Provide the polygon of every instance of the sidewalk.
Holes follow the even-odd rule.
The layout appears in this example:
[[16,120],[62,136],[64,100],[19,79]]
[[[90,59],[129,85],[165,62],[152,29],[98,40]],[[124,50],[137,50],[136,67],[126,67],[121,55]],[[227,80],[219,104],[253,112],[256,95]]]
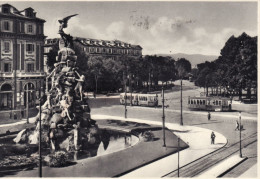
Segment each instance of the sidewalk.
[[[225,146],[227,142],[227,140],[222,134],[215,132],[216,136],[215,145],[210,145],[210,135],[212,131],[207,129],[191,126],[181,126],[177,124],[166,123],[166,127],[170,129],[185,142],[189,145],[189,148],[180,152],[179,154],[180,162],[179,166],[181,167],[199,159],[204,156],[209,154]],[[122,176],[123,177],[162,177],[168,174],[177,169],[178,154],[176,153],[166,157],[144,166]],[[215,175],[219,175],[235,165],[242,160],[235,158],[236,160],[229,158],[223,161],[224,164],[214,166],[207,171],[201,173],[201,176],[206,176],[215,177]],[[102,115],[92,115],[92,118],[96,120],[108,119],[119,120],[127,120],[122,117]],[[136,119],[132,118],[128,118],[127,121],[151,124],[158,125],[162,125],[161,122]],[[256,176],[255,172],[257,167],[256,165],[255,165],[239,177],[249,177]],[[26,124],[26,118],[18,122],[10,124],[6,124],[0,125],[0,129],[22,124]],[[30,123],[34,122],[34,118],[30,118],[29,121]],[[166,144],[166,151],[167,149],[167,142]],[[231,160],[234,163],[230,163]]]
[[257,164],[254,165],[246,171],[241,175],[240,174],[239,178],[257,178],[258,174],[257,176]]
[[[180,152],[180,167],[188,164],[222,147],[226,145],[227,140],[222,134],[215,132],[216,138],[215,145],[210,145],[210,135],[212,131],[207,129],[197,127],[189,126],[181,126],[178,124],[174,124],[166,123],[166,127],[174,131],[174,133],[190,146],[189,148]],[[124,175],[123,177],[160,177],[164,176],[177,169],[178,154],[176,153],[152,163],[144,166]],[[103,119],[125,120],[124,118],[115,116],[97,115],[92,115],[92,118],[96,120]],[[129,121],[144,123],[157,125],[161,125],[161,122],[136,119],[132,118],[128,118]]]

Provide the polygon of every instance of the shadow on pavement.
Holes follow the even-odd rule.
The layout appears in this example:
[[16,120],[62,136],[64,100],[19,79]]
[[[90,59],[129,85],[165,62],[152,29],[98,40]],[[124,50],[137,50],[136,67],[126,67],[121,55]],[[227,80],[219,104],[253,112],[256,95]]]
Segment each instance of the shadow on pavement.
[[216,122],[218,121],[214,122],[210,122],[204,123],[192,124],[192,126],[199,125],[207,124],[218,123],[222,123],[220,122]]

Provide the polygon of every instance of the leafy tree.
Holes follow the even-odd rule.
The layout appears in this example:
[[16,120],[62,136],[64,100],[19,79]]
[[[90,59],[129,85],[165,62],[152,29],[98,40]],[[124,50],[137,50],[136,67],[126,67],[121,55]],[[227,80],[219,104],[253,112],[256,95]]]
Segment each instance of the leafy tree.
[[56,61],[56,57],[58,54],[58,48],[57,46],[53,46],[50,50],[48,54],[47,55],[47,59],[46,64],[48,68],[48,72],[51,72],[54,68],[54,63],[58,62]]
[[178,59],[176,63],[176,67],[177,73],[179,78],[183,79],[183,78],[187,77],[187,75],[190,71],[191,73],[191,64],[188,60],[184,58],[179,58],[181,59]]
[[92,56],[88,59],[87,66],[88,64],[88,69],[91,74],[91,76],[94,76],[95,86],[95,90],[97,94],[98,86],[98,81],[101,76],[102,75],[104,70],[103,65],[103,57],[101,56]]

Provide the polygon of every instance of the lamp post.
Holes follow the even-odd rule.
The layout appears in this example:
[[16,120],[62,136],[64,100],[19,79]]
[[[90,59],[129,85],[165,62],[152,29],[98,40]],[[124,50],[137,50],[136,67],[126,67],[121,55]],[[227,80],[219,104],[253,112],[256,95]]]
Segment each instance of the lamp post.
[[21,101],[23,96],[22,95],[22,90],[20,88],[20,121],[22,118],[22,102]]
[[40,81],[40,85],[39,98],[39,115],[40,113],[39,118],[39,177],[42,177],[42,161],[41,146],[41,133],[42,135],[41,126],[41,111],[42,113],[41,106],[41,94],[42,86],[41,88],[41,83]]
[[26,109],[27,113],[26,111],[27,117],[27,125],[29,122],[29,103],[28,105],[29,101],[29,91],[28,87],[29,89],[29,84],[27,84],[27,88],[26,93],[27,91],[26,96],[26,107],[27,111]]
[[242,131],[241,124],[241,110],[239,113],[239,120],[240,122],[239,127],[240,141],[240,158],[242,158],[242,152],[241,139],[241,129]]
[[180,139],[178,135],[178,170],[177,168],[178,172],[178,179],[179,177],[179,165],[180,157],[179,153],[180,147]]
[[130,106],[132,106],[132,74],[128,75],[131,76],[129,78],[130,92]]
[[164,104],[164,100],[165,102],[164,97],[164,87],[162,87],[162,108],[163,112],[162,117],[163,133],[163,147],[166,147],[165,136],[165,119]]
[[182,77],[181,80],[181,97],[180,101],[181,105],[181,112],[180,121],[180,125],[183,125],[183,115],[182,111],[183,113],[182,106]]
[[126,86],[127,88],[126,83],[126,79],[125,72],[123,72],[124,84],[125,94],[124,95],[124,99],[125,113],[125,118],[127,118],[127,93]]

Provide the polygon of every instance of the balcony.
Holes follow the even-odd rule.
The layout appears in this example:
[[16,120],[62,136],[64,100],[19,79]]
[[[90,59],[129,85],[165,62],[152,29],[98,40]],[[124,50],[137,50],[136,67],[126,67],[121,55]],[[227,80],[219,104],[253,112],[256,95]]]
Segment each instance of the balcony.
[[[45,77],[46,75],[46,73],[44,72],[23,72],[17,71],[16,76],[17,77],[24,77],[22,78],[29,77]],[[12,72],[1,72],[0,75],[0,77],[5,78],[10,78],[14,77],[14,73]]]

